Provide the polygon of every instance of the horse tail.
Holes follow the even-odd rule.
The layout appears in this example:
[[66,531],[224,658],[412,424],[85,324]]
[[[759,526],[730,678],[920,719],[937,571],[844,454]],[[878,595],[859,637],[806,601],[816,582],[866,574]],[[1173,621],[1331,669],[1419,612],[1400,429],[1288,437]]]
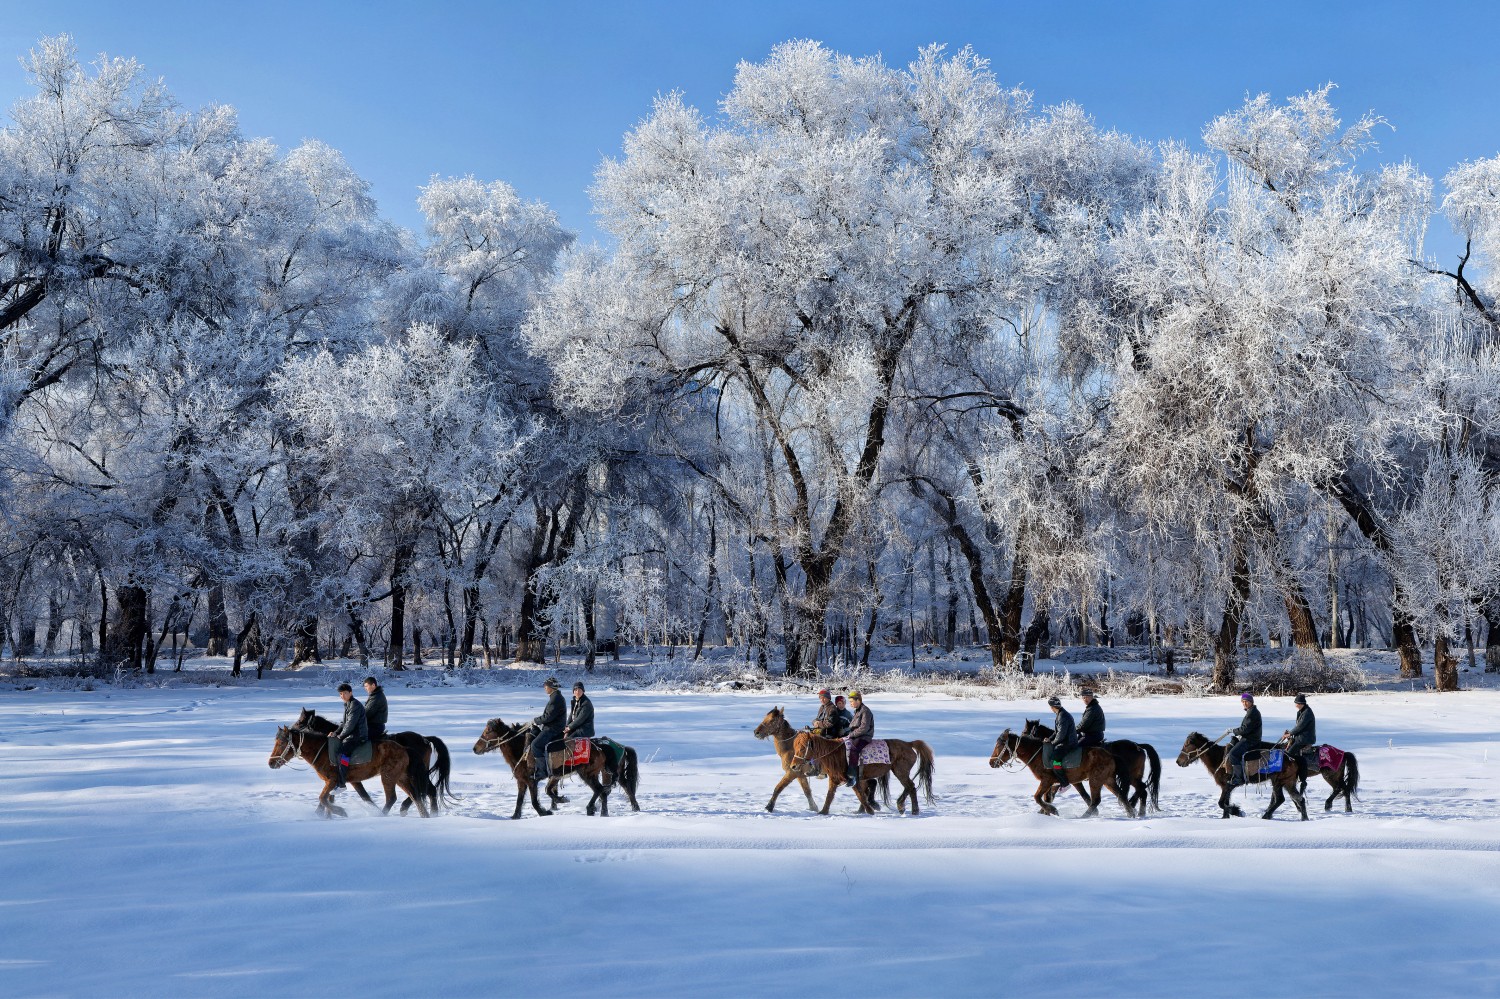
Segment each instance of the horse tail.
[[1150,776],[1148,781],[1150,805],[1153,811],[1161,811],[1158,798],[1162,772],[1162,765],[1159,755],[1151,744],[1141,744],[1149,759],[1150,771]]
[[451,758],[445,743],[437,736],[427,736],[427,742],[434,749],[436,759],[429,773],[429,779],[436,774],[436,781],[431,781],[436,797],[450,803],[458,800],[457,796],[451,792],[450,782],[451,770]]
[[936,800],[933,790],[934,756],[933,752],[929,745],[921,740],[915,740],[912,745],[919,755],[920,763],[916,777],[918,783],[921,787],[927,802],[932,805]]
[[431,799],[434,794],[429,776],[421,758],[425,745],[423,737],[411,732],[403,732],[389,737],[389,741],[403,750],[407,756],[407,774],[412,797]]
[[883,800],[883,804],[889,807],[892,803],[890,792],[890,773],[889,769],[878,780]]
[[1346,793],[1358,799],[1359,771],[1356,756],[1351,752],[1346,752],[1344,758],[1342,780]]
[[630,798],[634,798],[638,789],[639,771],[637,751],[631,747],[623,747],[619,769],[618,780],[620,784],[627,792]]

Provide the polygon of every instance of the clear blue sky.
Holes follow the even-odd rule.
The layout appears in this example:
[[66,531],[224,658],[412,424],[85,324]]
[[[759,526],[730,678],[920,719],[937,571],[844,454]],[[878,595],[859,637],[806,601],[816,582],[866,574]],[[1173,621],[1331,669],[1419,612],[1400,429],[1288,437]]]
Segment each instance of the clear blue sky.
[[[435,173],[507,180],[526,197],[544,200],[587,240],[595,236],[586,191],[600,158],[618,153],[621,135],[649,112],[654,94],[678,89],[697,106],[711,110],[731,85],[736,62],[762,59],[776,42],[802,36],[851,54],[882,53],[888,62],[905,64],[924,43],[968,44],[990,61],[1002,83],[1027,86],[1040,104],[1079,101],[1098,122],[1152,140],[1180,138],[1197,144],[1203,124],[1257,91],[1283,97],[1332,81],[1346,121],[1372,109],[1396,127],[1381,134],[1381,159],[1410,159],[1437,179],[1461,160],[1500,153],[1500,56],[1495,55],[1493,3],[1312,0],[1225,4],[1206,0],[915,2],[565,2],[326,2],[163,0],[0,0],[0,105],[7,107],[27,89],[17,59],[43,35],[70,32],[84,54],[132,55],[188,104],[227,103],[239,108],[244,131],[290,145],[316,137],[342,150],[358,172],[370,180],[384,213],[404,225],[417,226],[416,190]],[[1456,245],[1444,228],[1429,245],[1446,257]]]

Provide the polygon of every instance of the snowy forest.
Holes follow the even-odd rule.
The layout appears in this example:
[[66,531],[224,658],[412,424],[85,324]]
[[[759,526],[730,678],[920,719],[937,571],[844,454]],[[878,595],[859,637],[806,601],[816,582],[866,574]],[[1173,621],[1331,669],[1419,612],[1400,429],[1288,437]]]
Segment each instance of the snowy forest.
[[[191,644],[257,670],[338,655],[369,663],[541,661],[562,644],[604,657],[624,643],[665,645],[684,657],[727,646],[758,669],[810,676],[889,643],[980,646],[997,668],[1026,670],[1053,645],[1126,643],[1211,661],[1215,687],[1230,688],[1250,649],[1395,648],[1403,672],[1453,690],[1461,654],[1500,664],[1500,158],[1448,166],[1438,182],[1413,164],[1379,162],[1380,117],[1341,120],[1331,86],[1288,99],[1255,96],[1177,143],[1151,144],[1101,127],[1079,106],[1040,107],[970,50],[925,49],[901,67],[794,41],[741,66],[717,109],[662,95],[597,170],[591,198],[605,243],[588,246],[505,180],[435,176],[421,193],[422,232],[391,224],[337,150],[312,140],[290,150],[242,134],[232,107],[185,108],[131,59],[84,60],[62,36],[41,41],[25,61],[34,86],[0,129],[0,609],[9,656],[70,655],[149,672]],[[1432,226],[1456,231],[1462,256],[1440,261],[1425,247]]]

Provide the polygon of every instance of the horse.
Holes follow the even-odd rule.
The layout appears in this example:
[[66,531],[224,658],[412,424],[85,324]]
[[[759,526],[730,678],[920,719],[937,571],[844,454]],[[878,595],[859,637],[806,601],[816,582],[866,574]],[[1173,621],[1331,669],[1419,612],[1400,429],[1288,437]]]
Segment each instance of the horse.
[[[1351,797],[1356,797],[1359,781],[1359,770],[1355,755],[1351,752],[1346,752],[1338,770],[1319,766],[1317,771],[1328,783],[1332,788],[1332,792],[1325,802],[1325,811],[1331,811],[1335,800],[1342,794],[1344,800],[1346,813],[1352,812]],[[1305,797],[1307,778],[1307,773],[1305,764],[1299,777],[1298,789]]]
[[[1107,785],[1128,814],[1134,816],[1134,810],[1117,775],[1117,763],[1115,757],[1101,746],[1084,748],[1081,766],[1075,769],[1073,779],[1069,779],[1069,771],[1063,769],[1061,781],[1043,758],[1048,747],[1042,740],[1014,733],[1007,727],[997,739],[988,764],[993,768],[1002,768],[1014,760],[1026,766],[1040,782],[1034,796],[1042,814],[1051,815],[1060,814],[1049,798],[1058,785],[1072,786],[1089,805],[1084,817],[1096,815],[1102,796],[1102,788]],[[1091,786],[1087,794],[1082,785],[1083,780]]]
[[[413,731],[405,731],[384,736],[402,745],[410,758],[413,786],[422,786],[430,810],[436,815],[442,802],[451,803],[458,799],[450,790],[451,757],[445,743],[436,736],[423,736]],[[293,728],[309,727],[320,734],[328,735],[337,730],[336,723],[319,715],[312,709],[303,708]],[[351,782],[355,790],[365,802],[374,805],[372,800],[360,781]],[[400,811],[404,816],[414,802],[409,796],[401,805]]]
[[[300,755],[325,782],[319,795],[317,812],[328,818],[347,815],[345,810],[332,802],[337,778],[337,768],[327,752],[328,737],[310,729],[283,726],[278,729],[269,762],[271,769],[278,769]],[[374,743],[371,762],[349,766],[347,777],[353,781],[367,780],[379,776],[387,799],[382,814],[388,814],[396,799],[395,790],[399,788],[415,801],[419,814],[424,818],[429,816],[424,797],[424,789],[414,785],[409,757],[403,746],[391,741]]]
[[[1159,795],[1162,768],[1160,758],[1153,746],[1128,740],[1111,740],[1101,745],[1116,758],[1118,764],[1117,779],[1132,790],[1129,800],[1136,808],[1140,817],[1145,817],[1148,801],[1152,810],[1160,812]],[[1053,730],[1039,721],[1026,719],[1022,735],[1046,740],[1054,734]]]
[[[928,744],[921,740],[909,741],[886,739],[890,762],[863,764],[860,769],[861,779],[854,784],[861,814],[874,814],[876,808],[873,798],[877,780],[883,785],[886,804],[890,804],[888,785],[883,779],[893,774],[904,788],[895,803],[903,815],[909,798],[914,816],[920,813],[917,790],[920,783],[929,805],[936,801],[932,788],[934,756]],[[847,752],[843,741],[824,738],[808,730],[795,735],[790,774],[804,777],[811,773],[815,762],[827,776],[829,783],[826,799],[820,813],[827,815],[839,785],[845,782],[847,774]],[[915,783],[910,773],[914,764],[918,766]]]
[[780,794],[794,779],[799,783],[806,797],[810,810],[817,810],[807,776],[792,774],[793,744],[797,732],[785,717],[783,708],[778,706],[771,708],[754,731],[754,737],[762,740],[771,738],[784,770],[783,778],[778,782],[764,810],[774,812],[776,802]]
[[636,796],[639,773],[638,755],[632,747],[625,747],[617,773],[609,751],[590,741],[589,759],[584,765],[563,767],[548,783],[548,792],[553,804],[553,809],[542,809],[537,792],[538,781],[531,776],[531,761],[527,753],[533,731],[529,722],[509,725],[499,718],[489,719],[473,750],[478,756],[498,749],[510,768],[518,789],[513,819],[520,819],[528,790],[533,807],[538,815],[550,815],[561,799],[555,792],[556,781],[570,774],[577,774],[594,793],[586,809],[588,815],[595,815],[596,802],[601,816],[608,816],[608,798],[612,784],[618,783],[626,794],[633,811],[640,811]]
[[[1192,731],[1186,739],[1176,761],[1179,767],[1187,768],[1196,760],[1201,760],[1220,789],[1219,807],[1223,810],[1221,817],[1243,816],[1243,811],[1230,802],[1233,789],[1227,761],[1228,750],[1200,733]],[[1261,817],[1269,820],[1289,794],[1303,821],[1309,819],[1304,799],[1296,784],[1302,766],[1297,762],[1294,766],[1284,767],[1279,773],[1252,777],[1246,783],[1271,783],[1273,789],[1270,804]],[[1262,742],[1260,748],[1265,749],[1274,748]]]

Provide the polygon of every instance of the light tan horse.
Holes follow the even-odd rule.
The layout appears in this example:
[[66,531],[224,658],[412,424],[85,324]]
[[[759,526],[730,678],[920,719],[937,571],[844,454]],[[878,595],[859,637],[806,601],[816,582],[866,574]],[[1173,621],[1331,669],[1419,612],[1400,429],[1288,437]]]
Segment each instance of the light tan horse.
[[810,810],[818,810],[806,774],[792,774],[793,742],[797,734],[793,726],[785,719],[783,707],[771,708],[753,732],[757,739],[773,739],[775,748],[783,766],[784,774],[774,789],[771,797],[765,808],[772,813],[780,793],[795,779],[806,796]]
[[[913,815],[920,814],[916,784],[921,784],[927,802],[931,805],[936,800],[932,790],[934,755],[928,744],[921,740],[909,741],[886,739],[890,763],[866,763],[860,767],[860,779],[855,786],[861,813],[874,814],[875,807],[873,799],[876,783],[888,775],[894,775],[904,788],[896,803],[899,811],[904,814],[906,801],[910,801]],[[828,792],[821,814],[827,814],[838,788],[847,779],[847,745],[839,740],[827,739],[804,730],[794,738],[791,773],[804,776],[812,772],[815,764],[827,775],[829,782]],[[911,773],[913,766],[917,766],[915,784]]]
[[[332,802],[337,778],[337,770],[327,751],[328,736],[306,729],[283,726],[278,729],[269,762],[271,769],[279,769],[298,756],[306,761],[325,783],[319,795],[317,811],[329,818],[346,815],[345,810]],[[375,743],[371,762],[349,766],[347,773],[348,782],[367,781],[379,776],[387,799],[383,810],[388,813],[396,801],[395,790],[399,788],[415,801],[419,814],[424,818],[430,816],[425,801],[425,788],[415,785],[410,773],[410,760],[407,752],[400,744],[388,740]]]
[[[1059,815],[1058,809],[1050,802],[1051,793],[1059,785],[1072,786],[1089,805],[1084,817],[1096,815],[1101,799],[1103,786],[1108,786],[1128,814],[1134,816],[1134,810],[1118,778],[1116,761],[1109,751],[1101,747],[1089,747],[1084,750],[1080,767],[1062,771],[1061,777],[1055,775],[1045,759],[1048,746],[1040,739],[1016,734],[1007,728],[998,737],[989,763],[992,768],[1005,768],[1014,761],[1029,770],[1040,781],[1034,797],[1043,815]],[[1088,782],[1090,789],[1086,794],[1082,784]]]

